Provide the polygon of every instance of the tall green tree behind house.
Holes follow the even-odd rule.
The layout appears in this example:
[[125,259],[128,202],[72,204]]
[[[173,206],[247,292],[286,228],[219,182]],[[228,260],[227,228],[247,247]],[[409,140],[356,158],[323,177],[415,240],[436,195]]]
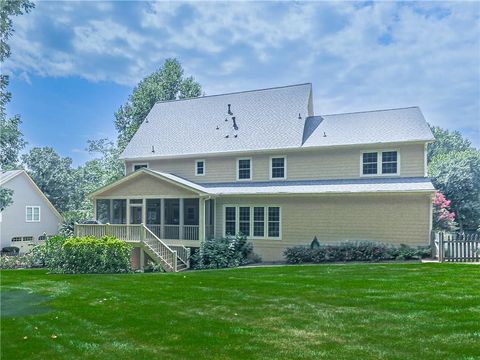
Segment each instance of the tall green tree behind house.
[[[15,168],[18,164],[18,153],[25,147],[26,143],[23,138],[23,135],[19,129],[21,122],[20,116],[16,115],[12,118],[7,118],[6,110],[6,106],[11,99],[11,94],[7,89],[9,82],[9,77],[2,72],[0,75],[0,168],[4,170]],[[14,31],[12,17],[20,15],[30,12],[34,7],[34,3],[28,0],[0,0],[0,63],[4,63],[11,53],[8,41]],[[2,192],[0,195],[1,200],[5,200]]]
[[29,153],[23,155],[22,160],[27,172],[37,185],[52,203],[61,213],[75,208],[75,204],[71,202],[78,185],[74,170],[72,167],[72,159],[68,157],[60,157],[53,148],[49,147],[37,148],[32,149]]
[[436,141],[428,145],[428,172],[436,189],[443,193],[447,199],[451,201],[451,209],[456,213],[456,220],[461,231],[466,230],[475,230],[480,229],[480,151],[472,146],[470,141],[466,139],[457,131],[452,131],[430,126]]
[[132,93],[125,104],[121,106],[115,114],[115,126],[118,132],[117,144],[121,152],[125,148],[155,103],[159,101],[163,101],[187,98],[197,97],[201,95],[202,91],[201,85],[191,77],[184,77],[184,71],[179,61],[175,59],[167,59],[163,65],[158,70],[146,77],[134,88]]

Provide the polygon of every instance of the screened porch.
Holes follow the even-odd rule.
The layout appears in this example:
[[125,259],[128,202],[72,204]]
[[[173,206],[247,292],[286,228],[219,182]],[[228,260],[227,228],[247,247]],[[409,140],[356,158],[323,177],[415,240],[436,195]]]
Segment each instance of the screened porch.
[[103,224],[126,224],[131,225],[140,224],[144,224],[159,238],[165,240],[204,240],[202,239],[213,237],[214,227],[214,200],[205,200],[201,198],[157,198],[134,197],[130,198],[97,198],[95,201],[95,214],[96,220]]

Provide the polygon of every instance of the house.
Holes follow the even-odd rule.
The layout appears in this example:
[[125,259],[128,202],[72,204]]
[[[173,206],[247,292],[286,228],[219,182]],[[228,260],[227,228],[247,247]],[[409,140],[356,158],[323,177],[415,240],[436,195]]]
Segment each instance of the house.
[[7,188],[13,190],[13,203],[6,207],[0,214],[0,238],[1,248],[12,246],[18,247],[21,253],[27,252],[34,244],[45,240],[45,235],[50,236],[56,234],[62,221],[62,217],[34,182],[24,170],[14,170],[0,172],[0,187]]
[[[128,240],[142,236],[151,238],[146,246],[148,254],[152,247],[176,249],[178,254],[186,248],[198,247],[204,239],[243,233],[253,244],[254,250],[265,261],[282,261],[285,248],[300,245],[308,245],[315,236],[323,243],[351,240],[369,240],[397,244],[419,245],[428,243],[431,226],[431,196],[435,190],[427,176],[426,149],[433,136],[419,108],[415,107],[315,116],[311,84],[296,85],[156,103],[123,153],[126,177],[93,193],[97,220],[117,226],[116,234]],[[126,225],[144,226],[149,230],[126,232]]]

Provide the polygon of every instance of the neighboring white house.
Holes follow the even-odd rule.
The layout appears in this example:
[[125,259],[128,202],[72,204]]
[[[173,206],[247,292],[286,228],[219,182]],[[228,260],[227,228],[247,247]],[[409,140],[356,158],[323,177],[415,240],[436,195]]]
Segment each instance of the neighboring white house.
[[44,240],[44,233],[48,236],[56,234],[62,221],[62,217],[39,188],[24,170],[15,170],[11,171],[5,171],[0,173],[0,186],[14,191],[13,196],[13,203],[6,207],[0,214],[0,241],[1,247],[14,246],[20,248],[20,252],[26,252],[36,242]]

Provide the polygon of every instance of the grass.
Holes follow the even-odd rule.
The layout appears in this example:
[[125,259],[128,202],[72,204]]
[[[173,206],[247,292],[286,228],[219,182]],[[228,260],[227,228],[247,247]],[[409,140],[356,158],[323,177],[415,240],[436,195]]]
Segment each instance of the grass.
[[[87,275],[49,275],[43,270],[14,270],[1,272],[2,313],[1,326],[1,359],[288,359],[478,359],[480,355],[480,266],[458,264],[353,264],[343,265],[296,266],[191,272],[171,274]],[[19,309],[11,309],[19,303],[24,303]]]

